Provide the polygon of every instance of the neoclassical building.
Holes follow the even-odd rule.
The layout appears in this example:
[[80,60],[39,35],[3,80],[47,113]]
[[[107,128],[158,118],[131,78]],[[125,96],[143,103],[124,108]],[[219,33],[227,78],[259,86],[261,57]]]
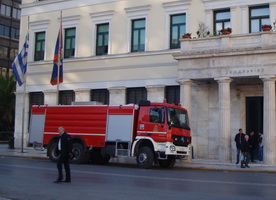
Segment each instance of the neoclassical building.
[[[35,104],[57,105],[57,95],[59,104],[69,104],[73,101],[99,101],[105,104],[120,104],[137,103],[140,98],[160,102],[164,99],[171,103],[180,103],[189,110],[193,142],[193,154],[195,158],[216,159],[221,162],[235,162],[235,148],[234,137],[240,127],[247,133],[251,131],[264,132],[264,147],[265,163],[276,165],[275,98],[275,79],[276,36],[274,31],[263,32],[261,28],[265,24],[274,25],[276,9],[276,0],[256,0],[252,1],[222,0],[98,0],[91,1],[86,0],[22,0],[22,10],[20,44],[21,47],[28,30],[30,35],[27,80],[27,91],[25,109],[25,146],[29,143],[28,124],[30,105]],[[61,9],[64,40],[64,81],[60,86],[59,96],[55,87],[50,84],[54,50],[59,27]],[[21,143],[23,88],[17,86],[17,92],[15,138],[18,147]],[[220,35],[220,29],[231,27],[233,32],[229,35]],[[199,24],[204,24],[205,36],[198,38]],[[192,39],[180,39],[184,33],[191,33]]]

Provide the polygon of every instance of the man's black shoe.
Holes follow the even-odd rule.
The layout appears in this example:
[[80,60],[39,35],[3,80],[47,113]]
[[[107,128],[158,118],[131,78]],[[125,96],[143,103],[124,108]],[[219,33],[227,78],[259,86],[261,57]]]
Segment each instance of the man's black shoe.
[[236,164],[239,164],[239,162],[236,162]]
[[55,181],[53,182],[55,183],[61,183],[62,181],[58,179]]
[[72,181],[70,180],[65,180],[63,181],[62,182],[70,183]]
[[245,168],[246,167],[242,165],[241,168]]
[[250,161],[253,162],[257,162],[254,160]]
[[250,168],[248,165],[245,165],[245,167]]

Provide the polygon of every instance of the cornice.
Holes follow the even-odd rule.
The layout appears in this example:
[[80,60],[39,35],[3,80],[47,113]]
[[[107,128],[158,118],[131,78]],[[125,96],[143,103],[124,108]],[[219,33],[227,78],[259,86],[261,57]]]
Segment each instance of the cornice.
[[[145,52],[141,53],[121,54],[112,55],[100,56],[87,57],[67,59],[63,60],[64,64],[74,62],[79,62],[96,61],[110,59],[126,58],[135,57],[147,56],[170,55],[175,54],[180,52],[180,50],[167,50],[165,51]],[[72,72],[96,71],[120,69],[129,69],[130,66],[122,66],[118,67],[110,66],[112,67],[101,68],[103,67],[97,68],[92,68],[86,69],[88,68],[80,69],[81,68],[70,70],[66,70],[64,71],[65,73]],[[34,66],[47,65],[52,64],[52,60],[48,60],[46,61],[28,62],[28,66]],[[155,67],[166,66],[177,65],[177,61],[174,62],[164,63],[149,64],[146,66],[150,67]],[[38,75],[39,74],[46,74],[51,73],[47,71],[45,72],[27,72],[28,76],[30,74],[34,75],[34,74]],[[132,65],[131,68],[140,68],[140,67],[144,68],[145,66],[143,65]]]
[[187,53],[181,53],[173,54],[174,59],[178,60],[193,59],[201,59],[219,57],[239,56],[255,55],[262,54],[275,54],[276,52],[275,47],[276,49],[276,45],[275,45],[268,48],[262,48],[258,49],[254,48],[234,49],[224,50],[220,50],[200,51],[195,51]]
[[29,25],[32,26],[37,26],[48,25],[50,21],[51,20],[41,20],[39,21],[35,21],[29,22]]
[[191,0],[180,0],[182,1],[177,1],[164,3],[162,4],[165,9],[167,8],[179,6],[188,5],[191,3]]
[[115,11],[113,10],[108,10],[110,11],[105,11],[93,13],[90,13],[90,17],[93,18],[101,17],[112,16],[113,15]]
[[21,9],[33,7],[39,6],[43,6],[51,4],[60,3],[60,2],[73,1],[71,0],[49,0],[45,1],[37,1],[32,3],[22,4],[20,6]]
[[[80,19],[81,16],[79,15],[76,15],[72,16],[62,17],[62,22],[69,22],[81,20]],[[60,22],[60,17],[59,20]]]
[[95,5],[110,3],[115,2],[124,1],[126,0],[95,0],[91,1],[83,0],[49,0],[45,1],[39,1],[20,5],[21,10],[21,14],[22,16],[26,16],[36,14],[46,13],[56,11],[71,9],[88,6]]
[[255,1],[249,0],[214,0],[201,0],[204,4],[205,5],[205,9],[212,9],[210,10],[216,9],[229,7],[244,6],[260,5],[265,4],[271,4],[275,3],[275,0],[265,0],[267,1],[261,0],[253,0]]
[[145,5],[143,6],[139,6],[135,7],[125,8],[126,13],[138,12],[145,11],[149,11],[151,6],[149,5]]

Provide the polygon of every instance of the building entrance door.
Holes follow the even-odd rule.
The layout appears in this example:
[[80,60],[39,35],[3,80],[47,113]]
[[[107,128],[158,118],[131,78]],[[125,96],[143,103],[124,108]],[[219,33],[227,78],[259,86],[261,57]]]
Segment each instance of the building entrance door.
[[263,133],[263,97],[247,97],[246,100],[246,130],[247,134],[248,134],[253,131],[255,132],[255,135],[254,142],[255,140],[254,156],[253,158],[258,158],[258,147],[259,149],[258,140],[258,133],[261,132]]
[[263,97],[247,97],[246,100],[246,129],[248,134],[252,131],[254,131],[257,135],[259,132],[263,132]]

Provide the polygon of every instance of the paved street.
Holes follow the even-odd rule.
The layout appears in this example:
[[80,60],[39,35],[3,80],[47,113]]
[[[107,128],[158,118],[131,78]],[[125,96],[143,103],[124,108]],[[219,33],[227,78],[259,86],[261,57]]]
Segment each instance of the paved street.
[[57,176],[57,172],[55,164],[47,160],[4,157],[0,157],[0,199],[35,200],[39,199],[48,200],[60,200],[64,199],[69,200],[83,200],[87,199],[102,200],[111,200],[170,199],[229,199],[233,200],[244,199],[252,200],[257,199],[275,199],[276,193],[276,175],[267,173],[231,172],[201,171],[197,170],[174,169],[166,170],[158,168],[148,170],[138,169],[135,165],[113,164],[107,166],[91,165],[71,165],[72,177],[72,183],[65,183],[57,184],[53,183]]

